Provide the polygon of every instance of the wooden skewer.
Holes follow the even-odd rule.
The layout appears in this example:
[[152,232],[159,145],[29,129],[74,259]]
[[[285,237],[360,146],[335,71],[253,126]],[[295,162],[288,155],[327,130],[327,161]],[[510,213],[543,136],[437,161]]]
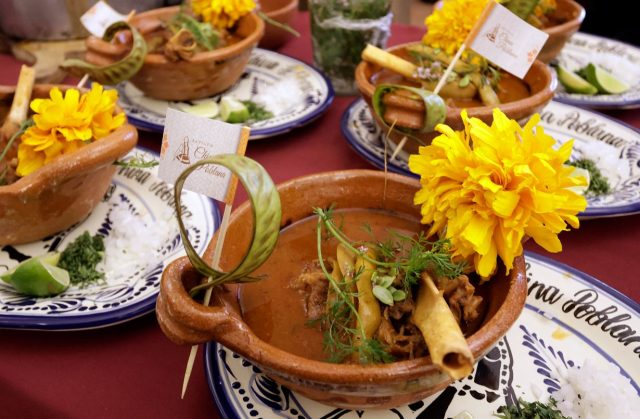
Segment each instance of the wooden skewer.
[[[220,270],[219,264],[221,258],[222,250],[229,223],[229,219],[231,214],[232,205],[228,203],[225,207],[217,241],[214,251],[212,265],[215,270]],[[198,349],[198,345],[193,345],[191,348],[190,354],[188,359],[182,386],[181,397],[183,399],[187,389],[193,366]],[[204,305],[208,307],[211,298],[212,288],[207,288],[204,299]],[[212,280],[209,277],[209,282]]]

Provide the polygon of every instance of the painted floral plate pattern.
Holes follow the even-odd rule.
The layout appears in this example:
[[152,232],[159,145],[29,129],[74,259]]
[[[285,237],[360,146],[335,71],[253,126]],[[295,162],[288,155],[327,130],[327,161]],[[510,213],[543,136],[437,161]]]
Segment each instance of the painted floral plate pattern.
[[[593,161],[609,182],[611,189],[610,193],[598,196],[587,197],[588,204],[586,210],[578,216],[582,219],[628,215],[640,212],[640,131],[634,128],[599,113],[569,105],[552,101],[541,113],[541,124],[547,133],[561,142],[574,139],[574,158],[587,158]],[[372,117],[364,100],[359,99],[350,105],[342,117],[341,126],[343,135],[352,148],[365,159],[378,168],[384,168],[385,145],[384,137]],[[407,161],[409,155],[405,152],[401,152],[393,159],[389,159],[393,149],[389,144],[386,150],[389,171],[416,177],[409,169]]]
[[389,410],[367,410],[353,411],[324,405],[306,398],[276,383],[249,362],[220,345],[213,343],[206,344],[205,371],[211,391],[223,416],[227,418],[320,418],[324,419],[351,418],[420,418],[439,419],[450,418],[465,412],[475,418],[490,418],[501,405],[513,405],[519,396],[525,400],[547,399],[564,386],[570,385],[564,377],[569,369],[582,366],[586,360],[600,369],[616,372],[624,377],[631,393],[640,395],[640,370],[638,364],[640,317],[640,305],[592,277],[547,258],[528,252],[525,256],[527,271],[529,293],[523,313],[513,327],[477,365],[470,376],[451,385],[441,392],[421,401]]
[[[53,251],[60,251],[85,231],[105,237],[105,243],[109,243],[109,236],[115,236],[117,232],[132,228],[132,224],[118,225],[113,221],[124,216],[129,220],[136,218],[149,223],[163,223],[163,243],[156,249],[151,249],[151,258],[129,263],[107,273],[104,282],[81,287],[72,285],[64,292],[54,297],[36,298],[18,294],[11,286],[0,281],[0,328],[55,330],[69,330],[99,328],[127,321],[153,311],[159,290],[161,274],[166,264],[185,254],[173,212],[173,187],[157,177],[157,168],[147,169],[119,168],[105,197],[85,220],[66,230],[37,242],[20,245],[0,247],[0,274],[12,268],[24,259]],[[188,229],[188,233],[196,250],[202,252],[209,242],[219,224],[219,211],[211,200],[201,195],[190,192],[183,192],[182,202],[185,207],[183,219]],[[131,153],[149,160],[157,156],[137,148]],[[106,247],[105,252],[107,258],[113,249]],[[141,247],[143,242],[134,246]]]
[[[251,139],[267,138],[287,132],[311,122],[321,115],[333,101],[334,93],[331,84],[323,74],[299,60],[272,51],[261,49],[254,49],[244,73],[236,84],[222,94],[214,96],[214,100],[219,101],[222,96],[229,95],[239,100],[251,100],[263,106],[274,115],[266,120],[251,123]],[[166,110],[169,106],[180,110],[181,105],[191,105],[204,99],[193,102],[172,102],[153,99],[147,97],[130,83],[125,82],[118,86],[120,96],[119,105],[123,108],[131,123],[142,129],[158,132],[163,132]]]
[[619,41],[579,32],[569,39],[556,59],[558,63],[569,70],[574,71],[592,63],[601,67],[611,73],[618,79],[629,85],[630,89],[621,94],[609,95],[603,94],[591,95],[575,94],[566,92],[560,83],[556,92],[555,100],[577,106],[604,109],[623,109],[640,107],[640,48]]

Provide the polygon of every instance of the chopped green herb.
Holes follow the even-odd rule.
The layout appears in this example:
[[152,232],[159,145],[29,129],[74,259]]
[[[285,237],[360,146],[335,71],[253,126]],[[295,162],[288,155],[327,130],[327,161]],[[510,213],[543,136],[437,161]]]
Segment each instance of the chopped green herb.
[[567,164],[589,171],[590,181],[586,194],[588,196],[597,196],[609,193],[611,190],[608,180],[601,172],[594,162],[588,159],[580,159],[575,161],[571,161]]
[[547,404],[538,401],[530,403],[518,399],[517,404],[510,406],[503,406],[499,407],[496,416],[503,419],[572,419],[565,416],[557,409],[555,400],[552,397]]
[[96,270],[96,266],[103,258],[105,249],[104,244],[103,237],[99,235],[92,236],[86,231],[71,243],[67,247],[61,255],[57,266],[68,271],[71,279],[71,283],[85,286],[91,283],[104,279],[104,273]]
[[241,102],[246,106],[249,112],[249,116],[248,120],[253,121],[261,121],[269,119],[273,117],[273,113],[269,111],[263,106],[256,103],[250,100],[242,100]]

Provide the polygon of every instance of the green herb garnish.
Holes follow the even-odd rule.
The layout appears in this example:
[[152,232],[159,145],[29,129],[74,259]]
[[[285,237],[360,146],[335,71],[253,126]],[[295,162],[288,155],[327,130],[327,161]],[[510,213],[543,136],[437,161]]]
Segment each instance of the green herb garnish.
[[249,116],[248,121],[261,121],[269,119],[273,117],[273,113],[266,109],[265,107],[250,100],[242,100],[241,103],[245,105],[249,112]]
[[588,159],[580,159],[575,161],[571,161],[567,164],[589,171],[590,182],[585,194],[588,196],[596,196],[608,194],[611,190],[608,180],[601,172],[594,162]]
[[511,406],[503,406],[499,407],[496,416],[503,419],[570,419],[572,418],[564,416],[556,407],[557,402],[552,397],[547,404],[538,401],[529,403],[520,399],[518,399],[516,404]]
[[104,244],[103,237],[99,235],[91,236],[86,230],[82,235],[77,238],[62,252],[57,266],[68,271],[70,276],[71,283],[78,284],[82,287],[94,282],[104,279],[104,273],[100,272],[95,269],[97,265],[103,258],[105,249]]

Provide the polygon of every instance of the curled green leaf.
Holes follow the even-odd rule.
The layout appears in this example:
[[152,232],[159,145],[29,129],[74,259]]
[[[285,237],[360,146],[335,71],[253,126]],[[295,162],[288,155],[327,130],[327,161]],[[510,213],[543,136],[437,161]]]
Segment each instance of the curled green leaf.
[[62,68],[80,77],[87,73],[92,80],[104,85],[115,85],[121,82],[129,79],[137,73],[143,65],[147,50],[146,42],[141,34],[132,26],[128,22],[120,21],[114,23],[107,28],[103,36],[103,40],[107,41],[111,41],[117,32],[128,29],[132,32],[132,48],[128,55],[121,60],[106,66],[98,66],[79,59],[69,59],[64,61],[61,65]]
[[433,131],[436,125],[445,121],[447,107],[443,99],[438,95],[424,89],[408,86],[389,84],[381,84],[376,87],[372,99],[374,111],[379,118],[383,121],[384,109],[383,97],[388,93],[398,90],[405,90],[411,92],[414,97],[420,99],[424,102],[425,110],[425,115],[423,127],[419,130],[422,132],[429,132]]
[[[203,289],[230,282],[251,282],[257,279],[248,276],[267,259],[275,248],[279,233],[281,216],[281,205],[279,196],[272,180],[264,168],[253,160],[246,157],[234,154],[224,154],[201,160],[188,167],[177,179],[174,188],[174,200],[181,237],[188,257],[194,267],[203,275],[209,278],[208,282],[195,287],[190,291],[193,294]],[[201,166],[215,163],[228,169],[237,176],[247,193],[251,204],[254,221],[252,238],[247,252],[239,264],[227,273],[218,271],[207,264],[197,253],[190,241],[182,217],[181,203],[180,199],[184,183],[189,175]]]

